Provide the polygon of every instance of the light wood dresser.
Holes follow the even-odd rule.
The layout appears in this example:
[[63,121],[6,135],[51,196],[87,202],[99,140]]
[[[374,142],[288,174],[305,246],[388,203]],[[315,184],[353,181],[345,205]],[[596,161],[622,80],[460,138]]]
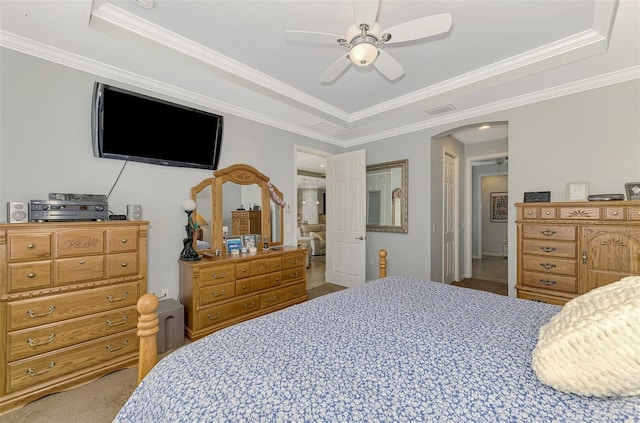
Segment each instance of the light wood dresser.
[[262,221],[261,216],[261,211],[236,210],[231,212],[232,216],[232,235],[261,234],[261,225]]
[[83,222],[0,224],[0,327],[3,341],[0,348],[0,369],[3,383],[0,389],[0,414],[21,406],[43,396],[89,382],[115,370],[133,366],[138,361],[137,318],[136,301],[146,290],[147,238],[148,222]]
[[242,254],[238,256],[224,255],[207,258],[195,262],[179,261],[180,277],[180,302],[184,305],[186,335],[192,341],[230,325],[278,310],[307,300],[306,289],[306,249],[286,246],[279,249]]
[[584,202],[516,203],[517,249],[517,297],[561,305],[581,294],[619,280],[625,276],[640,275],[640,201],[594,201]]

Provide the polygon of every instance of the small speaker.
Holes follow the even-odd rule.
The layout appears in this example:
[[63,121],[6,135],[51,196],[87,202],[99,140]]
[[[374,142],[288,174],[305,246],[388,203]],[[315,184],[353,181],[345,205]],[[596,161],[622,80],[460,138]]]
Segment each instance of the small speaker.
[[26,223],[29,221],[28,217],[28,203],[24,202],[7,202],[7,223]]
[[127,220],[132,221],[141,221],[142,219],[142,206],[140,205],[134,204],[130,204],[128,205],[127,206]]

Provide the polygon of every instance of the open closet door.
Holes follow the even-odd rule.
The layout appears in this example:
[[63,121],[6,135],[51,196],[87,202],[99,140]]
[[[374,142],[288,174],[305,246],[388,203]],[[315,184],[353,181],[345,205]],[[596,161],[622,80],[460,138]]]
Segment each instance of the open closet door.
[[327,199],[327,235],[326,278],[327,282],[349,287],[353,287],[364,284],[366,280],[366,159],[365,150],[358,150],[353,152],[330,156],[327,160],[327,185],[326,189]]

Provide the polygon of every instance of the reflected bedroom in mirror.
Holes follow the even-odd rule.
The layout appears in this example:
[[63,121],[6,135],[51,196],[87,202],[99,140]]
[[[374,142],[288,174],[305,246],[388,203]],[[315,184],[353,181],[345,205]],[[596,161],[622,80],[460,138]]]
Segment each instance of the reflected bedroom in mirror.
[[367,196],[367,232],[408,233],[408,159],[368,165],[366,172]]

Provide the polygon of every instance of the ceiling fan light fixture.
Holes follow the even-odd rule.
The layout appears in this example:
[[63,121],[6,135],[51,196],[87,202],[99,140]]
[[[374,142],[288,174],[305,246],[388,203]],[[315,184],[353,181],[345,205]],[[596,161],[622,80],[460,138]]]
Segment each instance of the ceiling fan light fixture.
[[352,47],[349,53],[350,60],[357,66],[366,66],[371,64],[377,59],[378,55],[378,51],[377,47],[373,44],[366,41],[362,41]]

